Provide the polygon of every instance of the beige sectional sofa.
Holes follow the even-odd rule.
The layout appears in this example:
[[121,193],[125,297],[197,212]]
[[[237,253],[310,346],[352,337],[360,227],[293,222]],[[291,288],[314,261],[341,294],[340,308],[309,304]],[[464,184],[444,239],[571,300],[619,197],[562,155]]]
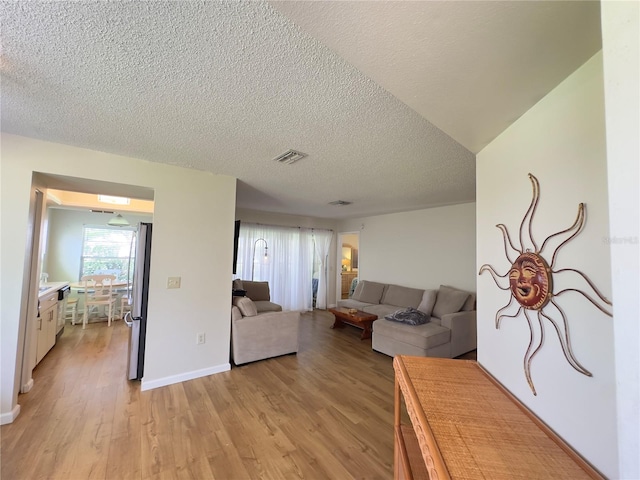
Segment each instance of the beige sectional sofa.
[[[359,282],[351,298],[338,301],[338,306],[357,309],[377,315],[378,319],[373,322],[372,349],[390,356],[407,355],[452,358],[476,349],[477,341],[475,294],[451,287],[441,285],[438,290],[424,290],[363,280]],[[431,317],[428,322],[420,325],[413,325],[385,319],[386,316],[409,308],[416,309]]]
[[243,281],[234,283],[234,290],[245,290],[245,297],[233,296],[231,336],[232,341],[231,354],[233,362],[237,365],[297,352],[299,347],[299,333],[300,311],[283,311],[281,306],[270,301],[269,287],[267,282],[257,282]]

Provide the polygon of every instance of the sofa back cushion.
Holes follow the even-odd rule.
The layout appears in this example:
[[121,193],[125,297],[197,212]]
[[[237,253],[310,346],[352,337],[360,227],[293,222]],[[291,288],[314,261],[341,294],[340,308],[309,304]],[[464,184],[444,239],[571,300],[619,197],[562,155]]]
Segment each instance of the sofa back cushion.
[[462,311],[472,311],[476,310],[476,297],[475,293],[473,293],[469,292],[469,296],[465,302],[461,310]]
[[243,288],[246,292],[246,297],[248,297],[254,301],[270,301],[270,294],[269,285],[267,281],[262,282],[258,281],[242,281]]
[[424,291],[421,301],[418,306],[417,309],[428,315],[432,315],[433,309],[436,302],[437,296],[437,290],[430,289]]
[[361,280],[357,285],[352,298],[361,302],[373,304],[379,304],[382,298],[386,284],[363,280]]
[[408,307],[417,308],[421,301],[423,296],[424,290],[394,285],[389,285],[385,291],[382,299],[380,303],[385,304],[403,307]]
[[233,296],[233,305],[238,308],[244,317],[249,317],[256,316],[258,312],[255,304],[249,297],[245,297]]
[[440,318],[446,314],[455,313],[461,310],[470,295],[468,292],[460,290],[450,287],[441,285],[438,291],[436,302],[433,309],[432,315]]

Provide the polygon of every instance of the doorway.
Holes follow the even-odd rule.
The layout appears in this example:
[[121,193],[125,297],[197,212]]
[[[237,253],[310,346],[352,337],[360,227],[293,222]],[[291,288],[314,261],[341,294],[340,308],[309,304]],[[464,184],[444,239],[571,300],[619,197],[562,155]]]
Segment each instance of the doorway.
[[[140,221],[151,221],[153,217],[153,190],[149,188],[77,178],[59,176],[34,172],[32,182],[32,192],[40,192],[29,220],[33,232],[30,258],[26,260],[29,275],[23,286],[23,309],[26,313],[20,320],[20,327],[24,334],[20,342],[16,367],[20,380],[20,393],[31,391],[33,384],[32,372],[36,365],[36,341],[39,323],[37,318],[40,281],[46,272],[47,283],[75,283],[79,281],[82,270],[84,227],[88,224],[106,225],[118,211],[133,225]],[[99,196],[107,196],[129,200],[129,205],[105,203]]]
[[337,299],[346,299],[350,297],[354,290],[359,278],[359,232],[355,232],[344,232],[338,234],[337,253],[338,264],[337,269],[338,274],[337,279]]

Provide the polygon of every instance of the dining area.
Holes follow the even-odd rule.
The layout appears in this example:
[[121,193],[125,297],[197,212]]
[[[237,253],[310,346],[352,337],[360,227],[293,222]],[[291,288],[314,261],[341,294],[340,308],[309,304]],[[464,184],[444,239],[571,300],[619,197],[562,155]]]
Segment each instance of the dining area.
[[130,310],[131,282],[120,280],[114,274],[94,274],[83,276],[80,281],[69,283],[72,292],[68,300],[66,314],[72,326],[81,323],[83,330],[89,322],[107,322],[109,327],[115,319],[123,319],[126,312]]

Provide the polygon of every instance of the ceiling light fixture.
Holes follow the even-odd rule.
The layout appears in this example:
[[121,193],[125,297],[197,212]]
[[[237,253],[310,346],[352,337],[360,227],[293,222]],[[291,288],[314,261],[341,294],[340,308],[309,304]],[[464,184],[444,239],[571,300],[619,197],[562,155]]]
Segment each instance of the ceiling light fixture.
[[337,200],[335,201],[329,202],[329,205],[341,206],[348,205],[352,204],[352,202],[345,201],[341,200]]
[[103,195],[99,194],[98,197],[98,201],[102,203],[106,203],[120,205],[129,205],[130,203],[130,199],[126,197],[119,197],[115,196]]
[[280,163],[291,164],[309,155],[299,151],[293,150],[289,150],[273,159]]
[[107,224],[107,225],[111,226],[122,227],[130,226],[130,223],[120,214],[118,214],[110,220]]

